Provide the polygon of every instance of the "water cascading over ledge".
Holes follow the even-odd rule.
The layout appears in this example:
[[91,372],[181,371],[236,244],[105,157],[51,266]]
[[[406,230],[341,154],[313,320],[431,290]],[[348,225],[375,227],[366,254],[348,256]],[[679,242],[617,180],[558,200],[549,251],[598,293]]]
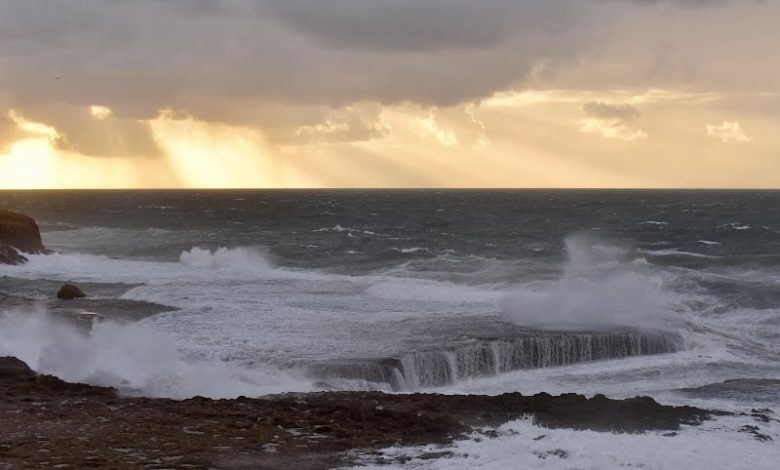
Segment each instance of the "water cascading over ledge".
[[375,389],[390,389],[396,391],[410,391],[446,385],[468,378],[491,376],[514,370],[550,367],[609,359],[618,359],[636,356],[673,353],[683,349],[682,339],[674,334],[659,332],[596,332],[590,333],[539,333],[510,338],[490,339],[476,339],[447,348],[414,352],[395,358],[338,361],[318,364],[311,369],[311,375],[340,389],[339,383],[350,382],[352,387]]

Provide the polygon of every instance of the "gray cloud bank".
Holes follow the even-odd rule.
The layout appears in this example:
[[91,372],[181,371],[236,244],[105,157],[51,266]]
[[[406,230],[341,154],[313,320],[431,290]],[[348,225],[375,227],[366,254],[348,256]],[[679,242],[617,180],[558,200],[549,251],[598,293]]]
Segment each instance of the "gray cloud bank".
[[[185,111],[205,119],[253,124],[271,119],[265,114],[270,103],[294,106],[336,106],[363,100],[391,103],[409,101],[429,105],[447,105],[481,98],[521,83],[542,64],[570,63],[600,39],[604,0],[327,0],[0,0],[0,113],[10,107],[64,130],[73,149],[100,155],[110,145],[91,139],[89,120],[70,111],[93,104],[109,105],[117,118],[130,120],[150,118],[163,106]],[[123,140],[134,143],[145,130],[126,123]],[[128,153],[150,152],[147,143],[126,145]],[[678,0],[674,3],[701,5],[715,2],[706,0]],[[632,4],[670,2],[647,0],[608,0]]]

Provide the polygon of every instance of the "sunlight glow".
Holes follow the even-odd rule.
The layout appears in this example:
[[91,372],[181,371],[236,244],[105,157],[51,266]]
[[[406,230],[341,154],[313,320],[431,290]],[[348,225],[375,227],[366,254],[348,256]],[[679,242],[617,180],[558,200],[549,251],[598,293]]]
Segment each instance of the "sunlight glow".
[[169,187],[177,185],[162,162],[140,157],[91,157],[63,150],[57,147],[57,143],[64,137],[58,130],[45,124],[28,120],[15,111],[10,111],[9,118],[25,136],[9,144],[6,154],[0,151],[0,188],[9,189],[101,188]]
[[277,186],[277,176],[267,148],[260,133],[251,129],[203,122],[189,116],[179,117],[171,110],[164,110],[154,119],[149,121],[155,141],[166,153],[167,161],[185,187],[221,188],[272,187]]
[[[432,108],[411,103],[388,105],[366,101],[328,110],[282,137],[257,126],[210,122],[175,109],[161,110],[154,118],[142,121],[124,120],[98,104],[89,108],[93,118],[104,122],[88,129],[109,143],[104,149],[115,154],[89,156],[78,153],[63,131],[45,122],[36,122],[16,111],[10,111],[0,147],[0,188],[155,188],[445,187],[773,187],[777,141],[772,120],[753,120],[749,114],[731,112],[729,121],[723,121],[723,102],[728,98],[714,93],[651,89],[647,90],[552,90],[506,91],[479,102]],[[121,150],[140,137],[148,139],[152,154],[147,157]],[[749,142],[745,153],[734,159],[733,144]]]

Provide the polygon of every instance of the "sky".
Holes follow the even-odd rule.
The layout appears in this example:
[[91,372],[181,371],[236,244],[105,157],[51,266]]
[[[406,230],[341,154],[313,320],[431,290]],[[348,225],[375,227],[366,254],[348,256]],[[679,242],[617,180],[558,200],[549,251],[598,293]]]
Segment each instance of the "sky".
[[414,187],[633,188],[780,188],[780,27],[780,2],[761,0],[83,0],[0,0],[0,189],[37,188],[396,188]]

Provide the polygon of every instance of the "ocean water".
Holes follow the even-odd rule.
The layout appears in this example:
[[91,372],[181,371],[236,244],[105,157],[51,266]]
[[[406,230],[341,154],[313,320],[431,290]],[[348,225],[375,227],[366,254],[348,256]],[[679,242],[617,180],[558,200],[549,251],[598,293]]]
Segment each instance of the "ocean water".
[[0,354],[16,354],[38,370],[74,380],[117,386],[126,393],[180,398],[198,395],[217,397],[253,396],[290,391],[374,389],[396,392],[433,391],[440,393],[573,392],[621,397],[647,394],[667,403],[698,405],[738,411],[780,405],[780,329],[780,192],[762,191],[351,191],[104,191],[0,192],[0,207],[22,211],[38,219],[45,244],[58,254],[34,257],[24,266],[0,266],[0,277],[129,284],[121,298],[154,302],[178,308],[133,324],[97,323],[89,335],[35,312],[6,307],[0,319]]

